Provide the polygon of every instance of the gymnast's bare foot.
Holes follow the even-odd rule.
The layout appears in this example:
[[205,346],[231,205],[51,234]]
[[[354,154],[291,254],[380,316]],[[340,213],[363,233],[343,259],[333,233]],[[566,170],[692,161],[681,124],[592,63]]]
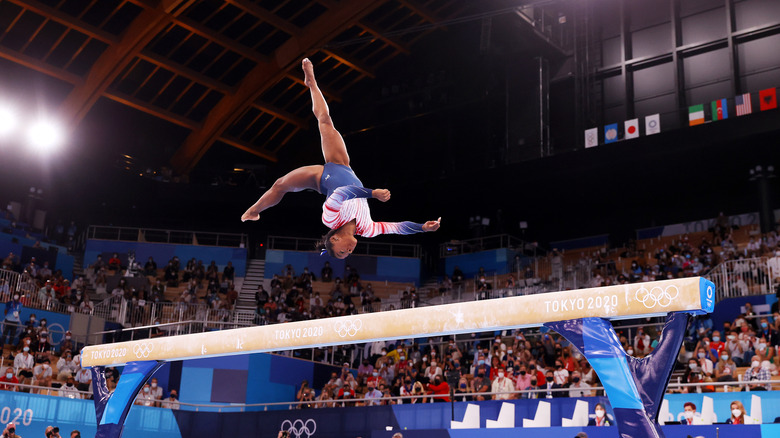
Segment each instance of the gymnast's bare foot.
[[314,76],[313,65],[311,61],[307,58],[304,58],[302,62],[302,67],[305,75],[304,82],[308,87],[316,86],[316,81]]

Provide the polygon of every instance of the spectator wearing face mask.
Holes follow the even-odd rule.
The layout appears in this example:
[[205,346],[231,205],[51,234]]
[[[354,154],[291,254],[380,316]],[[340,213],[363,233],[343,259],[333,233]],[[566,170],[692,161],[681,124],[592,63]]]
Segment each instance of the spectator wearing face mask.
[[180,406],[178,399],[177,390],[171,390],[168,398],[162,400],[161,407],[170,409],[175,410],[179,410]]
[[745,411],[744,407],[740,401],[734,401],[730,404],[731,412],[731,416],[727,421],[726,419],[726,424],[745,424]]
[[155,400],[153,394],[152,394],[150,385],[147,382],[143,387],[136,399],[135,404],[141,406],[146,406],[150,407],[155,405]]
[[79,367],[72,359],[72,355],[70,351],[66,351],[60,359],[58,360],[57,365],[58,374],[57,379],[61,381],[65,381],[69,376],[73,376],[78,371]]
[[[771,379],[771,374],[769,369],[761,366],[760,357],[756,355],[752,357],[751,366],[745,372],[743,378],[743,382],[760,381],[767,381]],[[749,382],[747,386],[750,391],[767,391],[771,390],[771,384],[768,383],[764,384],[751,384]]]
[[[5,383],[11,383],[18,384],[19,380],[14,376],[14,372],[12,367],[8,367],[5,374],[0,378],[0,382]],[[2,384],[4,385],[0,385],[0,390],[11,391],[18,391],[18,386],[12,385],[8,385]]]
[[33,369],[33,385],[45,387],[51,387],[53,372],[52,368],[51,368],[49,359],[44,359],[41,364],[37,365]]
[[90,391],[91,387],[92,378],[91,373],[89,369],[80,368],[77,372],[74,378],[76,383],[77,389],[80,391]]
[[163,398],[163,389],[159,386],[157,378],[152,378],[150,382],[150,391],[152,395],[156,402],[155,406],[159,407],[161,402]]
[[515,398],[515,394],[508,393],[515,390],[514,384],[510,378],[506,376],[506,373],[504,369],[498,369],[497,376],[492,382],[491,391],[494,393],[503,393],[501,394],[493,394],[493,400],[506,400]]
[[684,425],[704,424],[700,422],[700,415],[697,414],[696,409],[696,405],[691,402],[686,402],[684,405],[684,420],[680,423]]
[[72,335],[71,331],[66,331],[66,332],[59,346],[60,348],[60,354],[63,354],[68,351],[73,351],[74,349],[74,345],[72,339]]
[[613,426],[613,421],[606,414],[605,407],[600,403],[598,403],[595,408],[595,416],[589,419],[588,426]]
[[12,299],[7,302],[6,301],[3,334],[2,334],[5,344],[13,344],[16,336],[17,330],[20,325],[20,314],[22,310],[22,305],[19,299],[20,297],[18,293],[14,293]]
[[65,384],[59,389],[59,395],[62,397],[74,399],[81,399],[81,395],[78,391],[77,387],[76,387],[74,378],[72,376],[67,379]]
[[469,395],[462,395],[470,392],[467,379],[465,377],[461,377],[458,382],[458,384],[454,391],[455,401],[461,401],[459,402],[468,401],[472,401],[473,397]]
[[546,398],[564,397],[565,393],[562,391],[553,391],[551,390],[563,388],[560,384],[555,383],[554,378],[554,372],[551,370],[547,370],[545,377],[545,381],[539,385],[539,389],[547,390],[540,395]]
[[586,383],[581,380],[581,375],[579,371],[573,371],[571,378],[572,382],[569,387],[569,397],[588,397],[592,395],[592,393],[590,390],[590,385]]
[[18,370],[18,375],[21,384],[29,384],[33,376],[33,369],[35,365],[34,357],[30,352],[30,347],[26,345],[22,348],[22,354],[17,354],[14,360],[14,368]]
[[433,402],[450,402],[449,393],[450,389],[448,384],[442,378],[440,372],[428,385],[428,393],[433,395]]
[[442,369],[438,365],[435,359],[431,359],[430,365],[425,369],[424,376],[430,382],[434,381],[435,377],[441,377],[443,374]]
[[377,390],[373,383],[368,383],[368,390],[364,396],[365,406],[378,406],[383,395],[381,391]]

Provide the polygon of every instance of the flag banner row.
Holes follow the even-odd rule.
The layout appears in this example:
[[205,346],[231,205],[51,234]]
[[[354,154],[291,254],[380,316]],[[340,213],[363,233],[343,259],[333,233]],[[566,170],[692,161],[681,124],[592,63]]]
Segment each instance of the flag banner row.
[[[734,111],[729,109],[729,99],[723,98],[712,101],[710,105],[700,104],[693,105],[688,107],[688,122],[690,127],[727,119],[734,114],[738,117],[753,113],[753,94],[745,93],[734,97]],[[618,123],[606,124],[603,129],[603,134],[599,134],[599,128],[591,128],[584,131],[586,148],[594,147],[600,144],[608,144],[623,140],[633,139],[641,136],[639,118],[624,121],[622,135],[620,135],[620,127]],[[757,96],[759,101],[757,107],[761,112],[778,108],[776,87],[768,89],[760,90]],[[660,114],[655,114],[644,117],[644,136],[661,133]]]
[[[728,106],[728,99],[722,98],[711,102],[709,109],[709,118],[705,113],[706,106],[702,104],[693,105],[688,107],[689,122],[689,126],[694,126],[703,124],[709,121],[713,122],[728,119],[730,114]],[[758,93],[759,103],[758,107],[761,112],[778,108],[777,99],[776,88],[763,89]],[[734,101],[735,114],[739,117],[753,113],[752,93],[747,93],[735,96]]]
[[[661,133],[660,114],[654,114],[644,117],[644,135],[651,135]],[[640,122],[638,118],[624,121],[623,128],[623,139],[631,139],[640,137]],[[607,144],[616,142],[620,140],[618,123],[614,123],[609,125],[604,126],[603,137],[603,143]],[[598,128],[592,128],[585,131],[585,147],[588,148],[598,146],[600,142]]]

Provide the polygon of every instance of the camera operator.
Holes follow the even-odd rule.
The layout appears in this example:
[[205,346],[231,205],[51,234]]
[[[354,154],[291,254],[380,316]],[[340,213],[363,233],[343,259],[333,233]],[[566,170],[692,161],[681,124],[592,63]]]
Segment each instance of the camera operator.
[[45,432],[46,438],[61,438],[61,436],[59,432],[59,427],[49,426],[45,429]]
[[16,427],[15,423],[11,422],[12,423],[8,423],[2,434],[2,438],[21,438],[21,436],[20,436],[15,433],[16,431]]

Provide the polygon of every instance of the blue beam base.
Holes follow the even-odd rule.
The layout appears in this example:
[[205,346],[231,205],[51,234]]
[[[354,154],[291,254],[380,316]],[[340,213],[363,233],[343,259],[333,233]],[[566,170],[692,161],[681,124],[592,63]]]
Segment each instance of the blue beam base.
[[682,312],[668,314],[657,348],[649,355],[640,359],[626,355],[609,320],[598,318],[587,318],[547,323],[544,325],[565,337],[586,357],[598,375],[608,397],[614,413],[619,433],[622,438],[661,438],[665,436],[657,423],[657,415],[676,362],[677,355],[681,347],[690,315]]
[[148,361],[128,363],[124,368],[119,381],[113,393],[108,390],[104,373],[105,367],[91,367],[92,382],[97,424],[97,432],[94,438],[120,438],[122,434],[126,417],[139,391],[156,370],[162,366],[164,362]]

